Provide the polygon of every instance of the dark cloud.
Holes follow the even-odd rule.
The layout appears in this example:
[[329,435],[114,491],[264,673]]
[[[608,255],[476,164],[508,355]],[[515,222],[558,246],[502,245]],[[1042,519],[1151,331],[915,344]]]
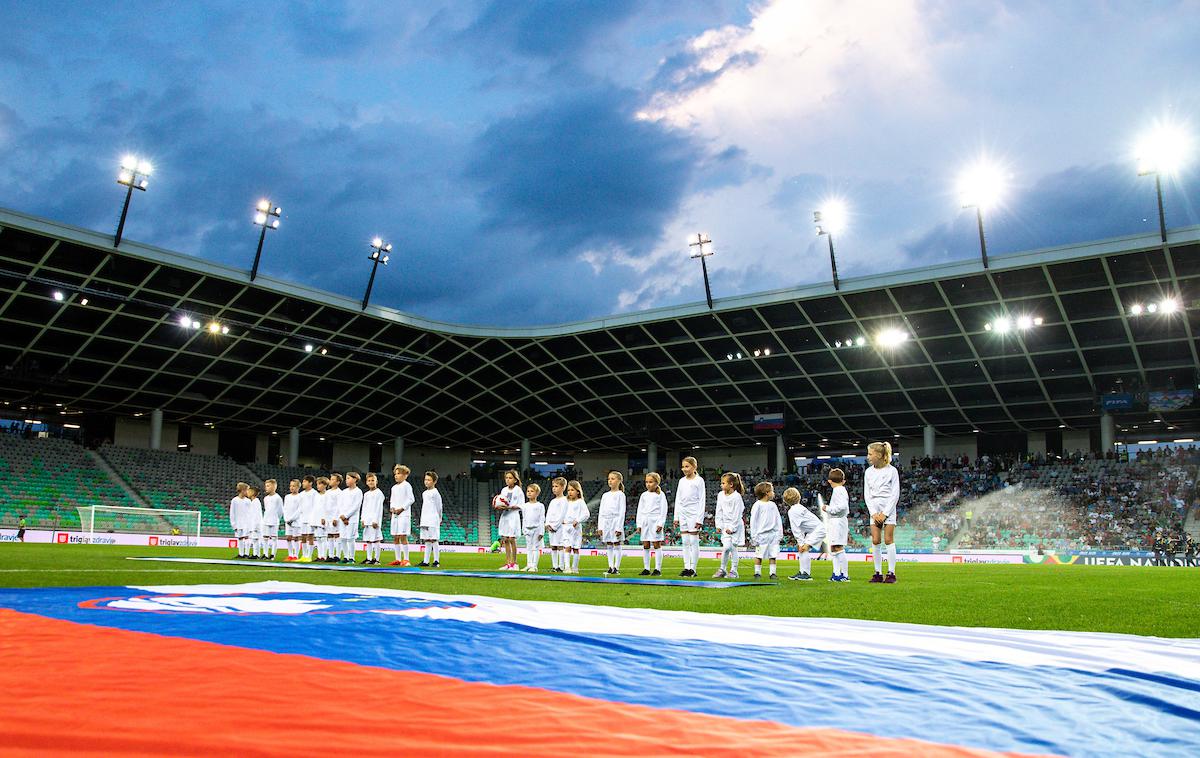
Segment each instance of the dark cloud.
[[461,42],[476,49],[479,55],[486,57],[511,53],[539,58],[556,58],[564,54],[574,58],[584,51],[594,40],[603,36],[630,17],[640,6],[633,0],[536,0],[518,3],[507,0],[493,0],[483,11],[460,35]]
[[491,124],[476,142],[467,175],[478,183],[489,225],[500,228],[517,227],[541,238],[546,248],[564,255],[591,245],[621,244],[632,248],[652,242],[687,191],[696,165],[704,154],[692,140],[659,124],[636,120],[632,115],[633,95],[618,91],[595,91],[555,101],[550,105]]

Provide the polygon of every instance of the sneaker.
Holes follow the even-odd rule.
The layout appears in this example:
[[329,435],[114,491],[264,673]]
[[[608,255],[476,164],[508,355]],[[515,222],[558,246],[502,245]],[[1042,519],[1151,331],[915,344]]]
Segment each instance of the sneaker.
[[431,565],[432,565],[432,567],[436,568],[440,567],[440,562],[438,561],[434,561]]
[[773,573],[769,575],[769,579],[772,580],[777,580],[777,575]]
[[727,574],[724,569],[719,569],[713,574],[713,578],[725,578]]
[[649,569],[644,569],[638,574],[641,576],[647,576],[651,575],[651,570]]
[[689,578],[693,578],[698,576],[697,572],[693,569],[689,569],[687,575]]
[[427,562],[423,561],[418,564],[416,564],[420,567],[428,567],[430,564]]
[[869,582],[870,583],[883,583],[884,579],[881,573],[875,572]]
[[538,572],[538,568],[534,566],[530,565],[525,568],[524,571],[528,573],[536,573]]
[[753,575],[754,579],[759,580],[761,580],[762,576],[760,572],[755,572]]
[[835,574],[830,577],[828,581],[831,582],[838,582],[842,581],[840,575]]
[[812,581],[811,575],[807,573],[803,573],[793,578],[800,581]]
[[801,579],[802,575],[802,573],[798,571],[796,573],[788,577],[789,580],[797,580]]
[[361,561],[359,561],[359,564],[366,565],[375,563],[375,561],[371,559],[364,559]]
[[839,581],[842,582],[849,582],[851,581],[848,575],[844,574],[842,576],[841,574]]
[[688,569],[683,569],[679,574],[680,577],[684,577],[688,576]]
[[313,558],[305,556],[307,557],[301,557],[297,559],[297,562],[302,563],[311,563]]
[[732,570],[728,572],[727,577],[731,579],[738,579],[739,577],[738,572]]
[[394,560],[387,565],[392,566],[402,566],[403,562],[398,560]]
[[883,583],[893,584],[897,582],[897,578],[895,572],[889,572],[884,579]]
[[412,564],[407,558],[396,563],[390,565],[398,565],[402,567],[410,567]]
[[662,574],[661,570],[656,569],[651,572],[651,576],[661,576]]

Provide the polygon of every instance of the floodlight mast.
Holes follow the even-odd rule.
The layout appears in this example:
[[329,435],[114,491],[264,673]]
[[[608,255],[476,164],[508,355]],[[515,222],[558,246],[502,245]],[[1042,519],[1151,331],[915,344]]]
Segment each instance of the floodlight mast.
[[1163,172],[1170,174],[1177,170],[1186,162],[1191,146],[1190,136],[1179,126],[1166,122],[1158,122],[1152,131],[1142,137],[1137,146],[1138,176],[1154,174],[1161,240],[1164,246],[1168,243],[1161,179]]
[[689,247],[694,247],[698,249],[690,254],[691,259],[697,258],[701,259],[703,277],[707,304],[711,311],[713,308],[713,302],[705,258],[709,256],[713,255],[713,250],[705,248],[705,245],[711,245],[712,241],[708,236],[702,233],[697,233],[695,241],[689,242]]
[[254,281],[257,274],[266,233],[268,229],[278,229],[280,224],[281,208],[274,205],[269,199],[262,199],[257,204],[253,223],[262,227],[250,275],[250,281]]
[[148,184],[148,178],[152,171],[152,166],[150,162],[132,155],[126,155],[121,160],[117,183],[127,187],[127,191],[122,208],[117,229],[114,238],[114,247],[119,247],[123,235],[123,231],[132,197],[132,192],[136,189],[140,191],[146,191]]
[[377,270],[380,264],[387,265],[392,248],[392,244],[384,242],[381,237],[376,237],[372,240],[371,247],[372,251],[368,257],[373,263],[371,273],[363,300],[362,305],[362,310],[366,310],[369,300]]
[[836,261],[834,249],[832,229],[822,225],[823,219],[823,211],[814,211],[813,217],[817,228],[817,236],[825,236],[827,239],[830,258],[833,283],[835,290],[840,290],[840,284],[836,265]]

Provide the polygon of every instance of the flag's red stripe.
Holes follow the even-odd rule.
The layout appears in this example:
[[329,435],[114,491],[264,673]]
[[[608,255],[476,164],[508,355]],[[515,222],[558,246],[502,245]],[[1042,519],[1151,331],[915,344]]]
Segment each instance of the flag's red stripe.
[[638,754],[792,755],[818,749],[824,756],[993,756],[984,751],[826,729],[808,729],[603,701],[528,687],[470,683],[450,678],[232,647],[208,642],[86,625],[0,609],[0,754],[23,754],[32,752],[165,755],[386,754],[399,748],[406,754]]

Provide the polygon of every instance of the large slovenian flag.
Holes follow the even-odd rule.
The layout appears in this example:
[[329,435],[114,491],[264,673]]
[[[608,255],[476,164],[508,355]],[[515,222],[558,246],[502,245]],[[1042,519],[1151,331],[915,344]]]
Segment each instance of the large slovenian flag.
[[840,619],[731,616],[277,582],[258,584],[0,590],[0,752],[32,749],[127,754],[268,754],[299,751],[374,752],[402,744],[406,752],[492,754],[795,754],[817,749],[829,755],[984,755],[994,751],[1080,755],[1195,755],[1200,744],[1200,640],[1171,640],[1124,635],[942,627]]

